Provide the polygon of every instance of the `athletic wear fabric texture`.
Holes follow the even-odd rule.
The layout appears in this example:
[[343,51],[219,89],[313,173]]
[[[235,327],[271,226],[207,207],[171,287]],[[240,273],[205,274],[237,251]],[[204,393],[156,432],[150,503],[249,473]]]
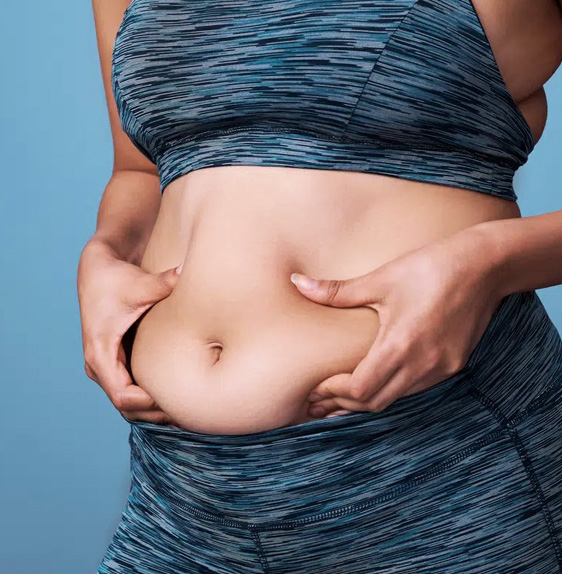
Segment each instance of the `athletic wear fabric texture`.
[[554,574],[562,571],[562,341],[535,290],[508,295],[501,302],[463,370],[427,390],[401,398],[379,413],[351,413],[247,435],[210,435],[147,422],[131,421],[130,435],[132,480],[127,505],[97,574],[402,574]]
[[508,91],[472,0],[291,0],[268,2],[253,0],[131,0],[117,34],[112,57],[112,85],[122,127],[132,141],[159,169],[161,192],[176,178],[198,168],[223,165],[268,165],[367,172],[473,190],[515,201],[513,174],[526,161],[535,144],[531,128]]

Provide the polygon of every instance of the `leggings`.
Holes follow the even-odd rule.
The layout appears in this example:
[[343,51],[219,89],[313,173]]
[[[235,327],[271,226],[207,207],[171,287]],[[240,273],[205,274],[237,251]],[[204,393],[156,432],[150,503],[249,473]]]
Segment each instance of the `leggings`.
[[141,421],[130,421],[131,485],[125,509],[97,574],[357,574],[562,573],[562,340],[534,289],[504,296],[464,368],[431,388],[398,399],[381,412],[355,412],[251,434],[237,435],[212,435]]

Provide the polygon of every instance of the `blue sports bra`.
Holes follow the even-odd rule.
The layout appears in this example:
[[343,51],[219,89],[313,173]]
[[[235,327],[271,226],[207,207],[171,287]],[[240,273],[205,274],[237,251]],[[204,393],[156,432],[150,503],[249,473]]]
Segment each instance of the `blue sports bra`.
[[536,145],[529,125],[508,91],[479,18],[471,0],[289,0],[265,2],[258,0],[131,0],[117,33],[112,56],[112,87],[122,127],[136,147],[158,167],[161,193],[176,178],[198,168],[223,165],[264,165],[368,172],[468,189],[516,201],[512,178]]

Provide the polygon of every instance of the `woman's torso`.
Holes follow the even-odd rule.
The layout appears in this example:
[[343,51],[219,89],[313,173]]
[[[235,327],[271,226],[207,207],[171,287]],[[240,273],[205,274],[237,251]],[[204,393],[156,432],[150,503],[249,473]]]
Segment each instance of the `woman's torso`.
[[[293,271],[323,278],[344,279],[361,275],[410,250],[481,221],[521,216],[517,203],[475,191],[369,173],[283,167],[238,165],[202,168],[174,180],[164,191],[159,215],[140,266],[155,273],[185,262],[181,277],[172,295],[152,307],[139,321],[132,350],[131,367],[134,378],[179,425],[199,432],[229,434],[255,432],[310,420],[306,398],[311,389],[328,376],[343,372],[351,373],[373,343],[378,331],[378,316],[370,307],[336,308],[313,303],[300,294],[289,278]],[[538,141],[546,120],[546,102],[542,86],[562,60],[562,19],[555,0],[505,0],[492,3],[473,0],[507,86]]]

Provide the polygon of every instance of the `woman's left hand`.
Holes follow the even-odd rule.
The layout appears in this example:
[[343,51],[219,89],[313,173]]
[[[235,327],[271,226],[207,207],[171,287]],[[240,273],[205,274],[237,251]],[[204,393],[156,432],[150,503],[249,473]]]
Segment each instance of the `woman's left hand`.
[[317,417],[332,416],[351,411],[381,411],[398,398],[432,387],[462,369],[479,341],[504,295],[501,291],[499,259],[492,245],[475,227],[465,229],[406,253],[361,276],[346,280],[319,279],[316,286],[308,289],[294,281],[301,293],[311,301],[335,307],[349,307],[368,306],[377,311],[380,323],[376,339],[369,351],[352,373],[337,374],[322,381],[309,394],[310,414]]

